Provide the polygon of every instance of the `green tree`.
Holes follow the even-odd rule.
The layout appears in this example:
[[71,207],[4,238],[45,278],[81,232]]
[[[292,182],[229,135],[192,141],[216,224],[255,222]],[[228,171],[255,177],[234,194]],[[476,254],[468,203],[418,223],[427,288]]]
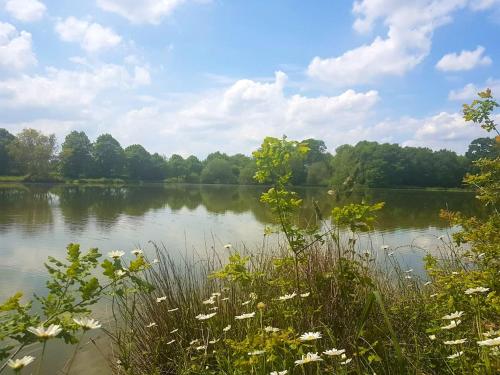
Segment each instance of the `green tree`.
[[151,155],[145,150],[143,146],[136,144],[128,146],[124,151],[126,161],[125,166],[126,174],[132,179],[150,179],[152,176],[152,168]]
[[228,160],[214,158],[207,163],[203,169],[201,175],[201,182],[211,184],[236,184],[238,181],[238,176],[235,174],[231,164]]
[[28,179],[33,180],[44,179],[49,176],[55,159],[56,139],[55,134],[45,135],[34,129],[25,129],[19,133],[13,141],[11,141],[7,147],[9,154],[20,170],[22,172],[28,175]]
[[8,152],[8,145],[16,138],[11,134],[6,129],[0,128],[0,175],[6,175],[12,172],[12,162]]
[[494,138],[483,137],[475,139],[471,142],[465,155],[470,161],[475,161],[481,158],[493,159],[500,156],[500,146]]
[[173,154],[168,161],[168,177],[175,180],[180,181],[184,181],[188,172],[187,168],[187,164],[183,157],[177,154]]
[[125,163],[125,157],[124,152],[119,142],[109,134],[104,134],[99,136],[94,144],[93,151],[93,155],[95,163],[95,175],[99,177],[105,177],[109,178],[121,176]]
[[82,132],[73,131],[67,135],[63,144],[62,145],[62,149],[59,156],[61,173],[65,176],[73,178],[86,177],[92,169],[93,162],[92,153],[92,145],[86,134]]
[[191,155],[185,161],[186,166],[187,170],[185,181],[191,183],[196,183],[200,181],[200,177],[203,166],[202,162],[195,156]]

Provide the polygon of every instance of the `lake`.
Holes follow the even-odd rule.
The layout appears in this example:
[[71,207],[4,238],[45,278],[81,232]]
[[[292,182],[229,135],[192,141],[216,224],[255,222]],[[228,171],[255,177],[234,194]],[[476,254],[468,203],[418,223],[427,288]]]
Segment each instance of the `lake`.
[[[252,250],[262,243],[264,228],[272,223],[271,213],[258,200],[264,188],[253,186],[164,185],[156,184],[118,187],[112,186],[32,185],[6,184],[0,186],[0,300],[21,289],[29,293],[43,293],[46,276],[43,264],[47,256],[64,257],[66,245],[71,242],[80,243],[83,250],[97,246],[103,255],[112,250],[129,251],[138,247],[151,251],[150,241],[163,244],[175,254],[202,254],[209,248],[224,253],[224,244],[231,243],[236,248],[244,246]],[[374,250],[385,244],[397,249],[397,258],[409,267],[421,268],[421,259],[426,250],[431,251],[439,244],[438,236],[449,236],[450,230],[439,216],[441,207],[461,211],[466,214],[478,214],[481,208],[475,201],[473,193],[458,191],[391,190],[377,189],[355,193],[349,201],[387,202],[375,225],[375,230],[370,236],[370,245]],[[325,188],[301,188],[297,190],[304,200],[304,207],[301,213],[304,222],[316,219],[312,203],[314,200],[326,215],[336,203]],[[82,373],[106,373],[104,369],[91,370],[98,362],[91,350],[84,350],[74,368]],[[62,355],[51,358],[54,368],[58,368]],[[55,369],[46,369],[46,374],[53,374]]]

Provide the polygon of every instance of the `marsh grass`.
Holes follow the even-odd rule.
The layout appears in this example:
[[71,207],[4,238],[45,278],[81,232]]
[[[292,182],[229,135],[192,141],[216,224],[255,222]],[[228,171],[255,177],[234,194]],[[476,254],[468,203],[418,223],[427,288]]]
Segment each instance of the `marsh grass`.
[[[212,250],[202,261],[175,258],[162,246],[155,246],[156,257],[160,261],[147,271],[145,277],[155,288],[154,296],[142,295],[138,297],[138,313],[132,326],[126,326],[134,335],[117,347],[116,355],[121,364],[116,369],[116,373],[139,374],[268,374],[272,371],[288,370],[289,374],[315,373],[400,374],[460,373],[450,367],[445,354],[434,356],[427,348],[434,344],[428,337],[429,324],[435,317],[432,310],[425,307],[432,302],[433,287],[413,274],[409,275],[394,258],[385,253],[383,267],[377,266],[373,256],[355,251],[352,247],[337,249],[338,241],[328,241],[314,245],[300,261],[299,268],[300,291],[293,280],[294,265],[289,253],[284,246],[270,247],[264,243],[261,248],[253,252],[243,249],[240,254],[233,249]],[[353,360],[343,366],[341,358],[322,355],[323,361],[299,366],[293,363],[309,352],[320,353],[332,348],[345,349],[346,358]],[[452,270],[459,266],[456,248],[452,252],[442,247],[443,266]],[[321,332],[322,339],[302,343],[298,338],[303,332]],[[245,267],[232,267],[241,274],[231,273],[231,277],[223,277],[220,270],[227,270],[227,265],[236,263]],[[254,312],[255,317],[243,320],[234,320],[237,315]],[[196,320],[196,315],[213,313],[217,314],[206,320]],[[214,293],[221,293],[212,304],[204,304]],[[227,255],[239,255],[239,261],[227,261]],[[279,327],[279,332],[266,332],[265,327]],[[296,297],[284,300],[278,298],[296,292]],[[156,302],[156,297],[166,297],[161,303]],[[266,353],[259,355],[249,355],[262,350]],[[311,293],[306,297],[300,297],[305,293]],[[219,270],[218,277],[213,273]]]

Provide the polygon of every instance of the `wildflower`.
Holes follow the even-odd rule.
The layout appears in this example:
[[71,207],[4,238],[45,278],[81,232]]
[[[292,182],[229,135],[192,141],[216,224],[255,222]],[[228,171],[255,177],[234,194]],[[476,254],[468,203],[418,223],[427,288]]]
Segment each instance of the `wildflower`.
[[328,190],[327,193],[328,195],[335,196],[335,191],[333,190]]
[[175,342],[177,340],[174,339],[166,343],[166,345],[169,345]]
[[489,338],[487,337],[491,337],[500,333],[500,331],[496,331],[490,330],[491,331],[485,332],[484,331],[483,336]]
[[479,253],[477,257],[480,259],[484,257],[485,255],[485,253],[480,253],[480,255]]
[[221,295],[221,293],[219,292],[213,292],[212,295],[212,297],[220,297]]
[[147,326],[146,324],[146,328],[151,328],[156,326],[158,325],[154,322],[149,323]]
[[218,307],[216,306],[209,308],[209,310],[214,311],[218,310]]
[[119,278],[120,278],[126,275],[126,272],[124,270],[120,269],[120,270],[115,271],[115,276]]
[[413,269],[409,269],[403,272],[408,273],[414,272],[413,271]]
[[466,339],[456,339],[458,340],[444,341],[445,346],[446,345],[456,345],[465,343],[468,340]]
[[428,336],[430,340],[434,341],[436,339],[436,335],[433,334]]
[[446,330],[452,329],[458,326],[461,322],[461,320],[452,320],[449,325],[445,326],[442,326],[441,329]]
[[460,273],[455,271],[454,271],[450,274],[454,275],[458,275]]
[[341,355],[345,353],[345,349],[340,349],[332,348],[334,349],[327,350],[322,353],[329,356],[334,356]]
[[299,337],[300,342],[301,341],[309,341],[316,340],[322,338],[322,334],[319,332],[307,332],[303,334]]
[[266,308],[266,304],[262,302],[260,302],[257,304],[257,308],[260,310],[264,310]]
[[277,332],[281,329],[270,326],[268,326],[264,328],[264,331],[268,333],[275,332]]
[[381,250],[388,250],[389,248],[389,246],[387,245],[382,245],[381,248]]
[[201,346],[199,346],[195,348],[196,350],[200,351],[202,350],[206,350],[207,348],[207,346],[203,345]]
[[121,258],[125,253],[126,252],[120,251],[112,251],[108,253],[108,255],[110,258],[117,259]]
[[288,372],[288,370],[284,370],[282,371],[274,371],[269,374],[271,375],[286,375]]
[[251,292],[249,295],[249,298],[252,300],[256,300],[258,297],[256,293],[255,292]]
[[57,336],[62,330],[62,328],[58,325],[51,324],[48,328],[44,328],[42,324],[38,328],[33,327],[29,327],[27,330],[32,333],[39,337],[40,339],[45,340],[49,339],[49,338]]
[[245,313],[241,315],[235,317],[236,320],[240,320],[252,318],[255,316],[255,312],[250,312],[252,313]]
[[221,301],[225,301],[229,300],[229,297],[224,297],[226,298],[222,298]]
[[310,296],[310,292],[308,292],[300,294],[301,299],[302,298],[305,298],[309,296]]
[[428,282],[424,283],[424,286],[427,286],[432,284],[432,282],[430,281],[426,281]]
[[249,300],[244,302],[243,301],[242,306],[244,306],[249,304],[253,301]]
[[22,358],[13,360],[9,359],[7,363],[9,367],[16,371],[20,371],[23,368],[31,363],[35,360],[35,358],[31,356],[25,356]]
[[224,329],[223,327],[223,332],[227,332],[231,329],[231,325],[226,326]]
[[435,294],[431,294],[430,297],[433,298],[438,296],[438,295],[436,292]]
[[310,352],[305,355],[306,356],[302,355],[302,357],[300,360],[296,360],[295,363],[297,365],[301,365],[306,364],[311,362],[322,361],[324,360],[316,353],[312,353]]
[[153,259],[151,263],[154,264],[160,263],[159,262],[159,260],[157,259]]
[[180,309],[178,308],[171,308],[173,309],[168,309],[167,312],[174,312]]
[[161,296],[163,297],[157,297],[156,300],[157,303],[160,303],[166,300],[168,298],[165,296]]
[[478,345],[481,346],[499,346],[500,344],[500,336],[498,337],[481,341],[477,341]]
[[352,361],[352,358],[350,358],[345,360],[339,363],[342,365],[346,365]]
[[214,296],[213,296],[208,299],[202,302],[204,304],[215,304],[216,301],[215,300]]
[[74,318],[73,320],[76,324],[80,326],[85,330],[96,329],[101,328],[101,324],[96,320],[90,318],[84,317],[82,318]]
[[132,254],[136,256],[143,255],[143,251],[140,249],[135,249],[131,251]]
[[446,320],[454,320],[461,317],[464,313],[463,311],[455,311],[455,312],[448,315],[443,316],[441,319]]
[[260,355],[265,353],[265,350],[256,350],[252,352],[247,353],[249,354],[247,355],[253,356]]
[[214,313],[206,314],[200,314],[195,317],[196,319],[201,320],[207,320],[211,318],[217,314],[215,311]]
[[211,340],[210,339],[209,344],[214,344],[218,342],[219,341],[221,340],[219,339],[213,339],[215,340]]
[[293,298],[297,295],[295,292],[291,294],[285,294],[284,296],[280,296],[278,299],[278,300],[283,301],[288,300]]
[[454,359],[462,355],[463,353],[463,351],[462,351],[455,353],[447,357],[449,359]]
[[478,287],[474,288],[470,288],[464,291],[466,292],[463,292],[467,295],[469,295],[477,293],[484,293],[489,291],[491,289],[484,287]]
[[199,343],[199,339],[196,339],[192,340],[189,344],[189,345],[193,345]]
[[412,279],[412,276],[408,275],[406,275],[405,278],[408,279]]
[[229,243],[227,244],[225,244],[224,247],[225,249],[229,249],[233,246]]
[[170,334],[176,333],[179,329],[175,328],[177,329],[175,329],[171,331],[170,330]]

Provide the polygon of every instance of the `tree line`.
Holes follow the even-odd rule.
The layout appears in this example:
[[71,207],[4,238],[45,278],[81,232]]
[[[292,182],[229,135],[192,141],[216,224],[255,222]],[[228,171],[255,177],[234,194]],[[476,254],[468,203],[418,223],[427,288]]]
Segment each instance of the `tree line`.
[[[47,181],[61,179],[85,179],[98,178],[216,184],[255,184],[254,176],[257,169],[254,158],[242,154],[228,155],[219,151],[209,154],[203,161],[192,155],[186,158],[176,154],[169,157],[155,153],[151,154],[143,146],[136,144],[123,148],[111,134],[102,134],[93,143],[84,132],[73,131],[67,135],[58,152],[56,137],[52,134],[47,135],[34,129],[25,129],[15,135],[0,127],[0,175],[10,175],[25,176],[26,181]],[[457,155],[454,151],[444,150],[434,151],[428,148],[416,147],[403,147],[393,144],[363,141],[354,145],[343,145],[337,148],[334,155],[330,154],[323,140],[309,139],[301,141],[310,149],[306,155],[291,155],[292,185],[332,186],[347,185],[373,187],[459,187],[464,175],[472,170],[472,161],[482,158],[493,158],[500,155],[499,145],[491,138],[479,138],[472,141],[465,155]]]

